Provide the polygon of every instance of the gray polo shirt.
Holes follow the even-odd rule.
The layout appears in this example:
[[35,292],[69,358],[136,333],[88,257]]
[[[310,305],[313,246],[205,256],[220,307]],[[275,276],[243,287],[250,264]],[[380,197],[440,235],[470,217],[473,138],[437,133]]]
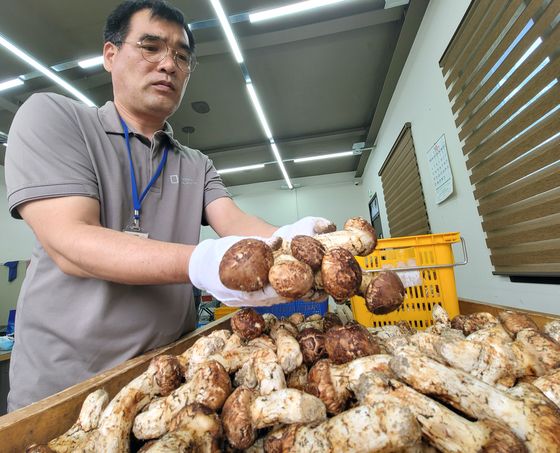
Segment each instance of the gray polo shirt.
[[[16,316],[16,338],[10,369],[9,409],[13,410],[43,398],[153,348],[170,343],[195,327],[196,317],[191,284],[129,286],[101,280],[75,277],[63,274],[37,241],[18,301]],[[9,209],[13,217],[20,218],[17,209],[25,201],[62,196],[86,196],[99,200],[101,225],[121,232],[130,222],[133,210],[129,162],[124,135],[115,106],[110,101],[98,110],[56,94],[34,94],[19,108],[10,130],[5,169]],[[166,144],[170,149],[164,171],[149,191],[142,205],[141,227],[154,239],[183,244],[198,244],[204,208],[215,199],[229,195],[210,160],[200,152],[181,145],[174,139],[171,127],[167,123],[163,131],[158,131],[151,141],[131,130],[130,142],[139,193],[144,189],[157,168]]]

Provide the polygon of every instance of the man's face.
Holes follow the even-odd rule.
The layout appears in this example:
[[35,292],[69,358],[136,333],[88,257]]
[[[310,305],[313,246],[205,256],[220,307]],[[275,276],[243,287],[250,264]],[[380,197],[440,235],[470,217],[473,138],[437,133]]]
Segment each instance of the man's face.
[[[131,114],[163,121],[173,114],[181,102],[190,75],[182,71],[178,68],[173,59],[175,53],[172,49],[184,51],[188,42],[186,31],[178,24],[155,18],[150,18],[151,11],[146,9],[135,13],[130,20],[129,32],[122,44],[118,47],[111,43],[105,43],[104,47],[105,67],[112,75],[113,88],[115,101],[118,106],[124,108]],[[168,54],[162,61],[153,63],[145,60],[137,43],[148,36],[161,38],[169,48]]]

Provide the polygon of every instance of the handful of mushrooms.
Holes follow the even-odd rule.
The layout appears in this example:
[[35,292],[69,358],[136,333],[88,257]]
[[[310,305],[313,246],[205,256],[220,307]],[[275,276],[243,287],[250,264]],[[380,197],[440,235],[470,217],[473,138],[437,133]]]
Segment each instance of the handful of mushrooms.
[[440,305],[433,306],[432,325],[425,331],[417,331],[405,322],[371,329],[336,314],[304,316],[297,313],[284,320],[243,308],[231,317],[231,330],[216,330],[199,339],[180,356],[157,356],[146,371],[123,388],[110,403],[103,389],[92,393],[85,400],[77,422],[65,433],[45,445],[31,445],[26,452],[129,452],[132,444],[142,452],[317,452],[403,452],[486,453],[560,452],[560,344],[549,332],[556,330],[557,321],[540,330],[526,315],[504,311],[496,317],[488,313],[456,316],[452,321]]
[[355,295],[360,295],[364,297],[368,310],[376,314],[386,314],[399,308],[403,303],[405,292],[403,284],[395,272],[388,270],[371,273],[363,272],[354,256],[365,256],[373,252],[377,243],[376,233],[372,226],[361,217],[348,219],[342,231],[318,231],[315,236],[296,236],[290,241],[277,240],[272,247],[261,241],[254,239],[244,239],[233,245],[223,256],[219,270],[219,275],[223,285],[233,290],[250,291],[262,290],[269,283],[279,295],[288,301],[299,299],[320,301],[325,299],[327,294],[340,303]]

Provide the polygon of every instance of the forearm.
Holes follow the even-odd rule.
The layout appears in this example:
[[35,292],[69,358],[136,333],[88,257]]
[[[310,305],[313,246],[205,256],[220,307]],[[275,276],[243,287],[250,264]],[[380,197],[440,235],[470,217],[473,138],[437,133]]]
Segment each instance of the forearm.
[[188,281],[187,269],[189,260],[194,246],[170,243],[137,237],[99,226],[83,224],[67,229],[61,229],[59,235],[51,238],[48,244],[44,244],[46,250],[62,271],[70,275],[81,277],[96,278],[126,284],[161,284],[184,283]]

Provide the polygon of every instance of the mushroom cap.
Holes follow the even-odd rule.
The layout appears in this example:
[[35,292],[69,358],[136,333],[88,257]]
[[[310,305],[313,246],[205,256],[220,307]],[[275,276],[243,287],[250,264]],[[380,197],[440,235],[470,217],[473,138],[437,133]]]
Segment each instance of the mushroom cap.
[[349,323],[344,326],[334,327],[325,333],[325,348],[330,359],[337,364],[343,364],[358,358],[380,353],[379,347],[374,341],[372,336],[364,326],[356,323]]
[[498,318],[507,332],[511,335],[515,337],[516,334],[522,330],[527,329],[538,331],[538,327],[533,320],[523,313],[521,313],[510,311],[503,311],[498,314]]
[[315,328],[305,328],[298,334],[297,338],[303,358],[304,364],[311,365],[313,364],[326,355],[325,344],[325,338],[323,332]]
[[46,445],[43,445],[34,444],[30,445],[26,448],[25,453],[56,453],[51,448]]
[[490,434],[481,450],[485,453],[527,453],[527,448],[524,442],[520,439],[504,424],[494,420],[486,419],[477,422],[486,425],[486,426]]
[[361,268],[351,252],[341,247],[335,247],[327,252],[323,259],[321,269],[324,290],[336,300],[345,300],[355,295],[359,290],[362,278]]
[[334,313],[330,312],[326,312],[324,316],[323,321],[323,331],[325,332],[327,331],[333,327],[337,326],[341,326],[343,325],[342,321],[339,316]]
[[303,391],[306,391],[307,383],[308,369],[306,365],[302,364],[286,376],[286,385],[288,388],[292,388]]
[[200,367],[198,373],[193,376],[192,380],[197,379],[202,385],[192,387],[197,388],[196,402],[206,405],[210,409],[215,411],[221,409],[224,403],[232,391],[231,379],[228,373],[220,363],[214,360],[209,360]]
[[267,453],[282,453],[290,451],[295,442],[295,438],[298,430],[300,429],[301,425],[295,424],[283,426],[277,430],[271,431],[266,437],[264,441],[264,451]]
[[343,411],[350,396],[350,392],[345,386],[335,387],[331,377],[331,362],[325,358],[315,363],[308,373],[307,392],[321,399],[325,405],[328,414],[337,414]]
[[359,253],[360,256],[365,256],[371,254],[374,250],[377,244],[377,236],[375,230],[371,224],[361,217],[355,217],[347,220],[344,225],[343,229],[347,231],[359,231],[363,233],[361,236],[361,241],[363,246]]
[[225,434],[229,442],[234,448],[241,449],[249,448],[256,441],[256,431],[253,427],[250,411],[251,404],[257,396],[256,392],[246,387],[241,386],[236,388],[226,401],[222,410],[222,421]]
[[404,286],[401,280],[394,271],[387,270],[377,273],[377,277],[372,280],[365,293],[365,301],[367,309],[374,314],[386,314],[391,312],[400,308],[404,300],[406,293]]
[[320,269],[323,257],[325,253],[325,249],[322,243],[310,236],[298,235],[292,238],[290,246],[292,255],[298,260],[305,263],[310,266],[313,271],[316,271]]
[[288,255],[283,255],[277,259],[271,268],[268,275],[268,279],[271,285],[280,296],[285,298],[294,300],[302,297],[312,288],[314,281],[314,276],[311,267],[303,262],[299,261],[293,257]]
[[149,366],[155,370],[154,377],[154,381],[160,389],[159,394],[162,396],[167,396],[181,384],[183,377],[183,371],[179,361],[176,356],[170,355],[161,355],[153,358]]
[[497,325],[499,322],[494,316],[489,313],[483,312],[478,313],[474,313],[466,315],[456,315],[451,321],[451,327],[460,330],[467,336],[479,330]]
[[303,322],[305,321],[305,317],[302,313],[298,312],[296,312],[289,316],[288,319],[290,322],[297,326]]
[[269,271],[274,262],[273,253],[270,247],[262,241],[254,239],[242,239],[236,243],[225,252],[220,263],[219,270],[219,276],[223,285],[232,290],[249,291],[256,291],[265,287],[268,283],[268,277]]
[[170,422],[169,427],[169,432],[180,430],[185,427],[188,428],[198,421],[202,423],[204,426],[198,428],[212,437],[220,437],[222,429],[220,420],[213,410],[202,404],[196,403],[185,405]]
[[258,337],[263,334],[265,327],[265,322],[263,316],[251,308],[246,308],[236,312],[230,320],[230,322],[233,332],[239,336],[243,340],[251,340]]

